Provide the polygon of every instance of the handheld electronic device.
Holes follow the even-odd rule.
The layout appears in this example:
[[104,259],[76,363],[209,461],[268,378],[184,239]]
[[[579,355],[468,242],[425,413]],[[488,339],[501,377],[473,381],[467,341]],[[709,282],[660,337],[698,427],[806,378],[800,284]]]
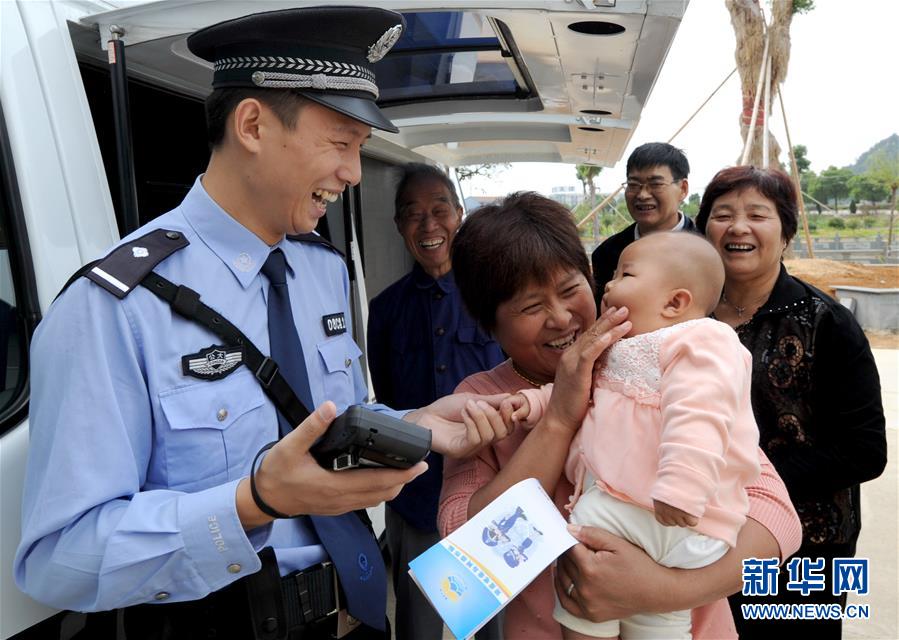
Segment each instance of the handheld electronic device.
[[310,452],[323,467],[337,471],[363,466],[384,466],[403,469],[409,468],[421,460],[429,453],[431,442],[431,431],[409,422],[367,409],[360,405],[353,405],[334,420],[320,440],[311,447]]

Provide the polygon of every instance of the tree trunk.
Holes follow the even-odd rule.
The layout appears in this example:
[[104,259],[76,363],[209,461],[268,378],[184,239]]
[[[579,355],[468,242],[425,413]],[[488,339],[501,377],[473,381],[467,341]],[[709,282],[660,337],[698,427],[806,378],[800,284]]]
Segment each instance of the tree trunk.
[[[724,0],[730,14],[736,38],[736,64],[741,80],[743,106],[740,118],[741,136],[745,144],[749,131],[760,72],[764,72],[762,61],[765,40],[764,21],[758,0]],[[785,77],[789,60],[790,44],[789,30],[792,17],[792,0],[773,0],[771,22],[769,29],[769,54],[772,60],[771,73],[771,100],[773,105],[779,86]],[[757,166],[762,166],[764,125],[764,119],[767,115],[765,105],[760,102],[748,163]],[[769,124],[768,141],[770,166],[783,169],[780,159],[780,145],[771,133]],[[743,161],[741,156],[736,162]]]
[[892,187],[891,202],[891,208],[889,221],[887,245],[885,251],[885,256],[889,257],[891,254],[891,249],[893,238],[894,220],[896,208],[897,187]]

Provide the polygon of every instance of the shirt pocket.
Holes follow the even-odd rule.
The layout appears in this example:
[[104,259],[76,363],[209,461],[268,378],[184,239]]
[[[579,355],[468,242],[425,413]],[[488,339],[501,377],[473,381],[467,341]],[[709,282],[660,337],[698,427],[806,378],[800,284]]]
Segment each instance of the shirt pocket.
[[249,451],[257,440],[262,416],[260,409],[265,403],[264,393],[258,383],[248,371],[240,371],[220,381],[198,383],[160,393],[159,400],[169,428],[163,432],[165,457],[166,482],[169,487],[187,490],[198,490],[230,480],[229,470],[235,469],[235,476],[242,471]]
[[321,401],[328,400],[335,402],[341,411],[350,405],[358,402],[355,396],[353,369],[354,362],[363,354],[349,334],[342,334],[321,342],[317,346],[323,370],[323,385],[324,397]]

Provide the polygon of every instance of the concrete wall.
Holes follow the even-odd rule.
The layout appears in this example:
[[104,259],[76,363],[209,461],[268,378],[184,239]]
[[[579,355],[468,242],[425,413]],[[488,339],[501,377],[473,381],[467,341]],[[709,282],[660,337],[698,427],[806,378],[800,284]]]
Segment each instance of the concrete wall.
[[831,285],[835,290],[837,299],[846,306],[853,310],[856,318],[861,326],[865,329],[899,331],[899,289],[878,289],[840,285]]

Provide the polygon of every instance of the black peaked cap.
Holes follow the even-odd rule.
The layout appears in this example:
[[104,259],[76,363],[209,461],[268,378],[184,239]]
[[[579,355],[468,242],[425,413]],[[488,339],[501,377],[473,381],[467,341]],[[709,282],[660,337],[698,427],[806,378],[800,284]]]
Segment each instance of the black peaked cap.
[[403,16],[397,12],[371,7],[327,6],[290,9],[252,14],[206,27],[189,36],[186,42],[191,53],[214,64],[213,87],[290,88],[310,99],[373,127],[392,132],[399,131],[381,112],[376,103],[378,95],[373,64],[384,56],[399,38],[405,26]]

